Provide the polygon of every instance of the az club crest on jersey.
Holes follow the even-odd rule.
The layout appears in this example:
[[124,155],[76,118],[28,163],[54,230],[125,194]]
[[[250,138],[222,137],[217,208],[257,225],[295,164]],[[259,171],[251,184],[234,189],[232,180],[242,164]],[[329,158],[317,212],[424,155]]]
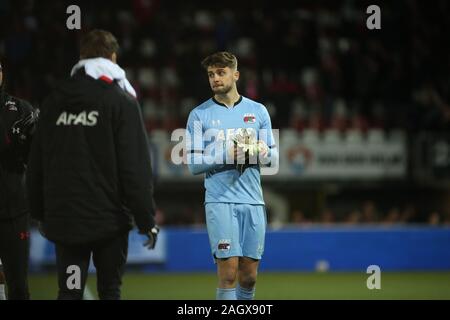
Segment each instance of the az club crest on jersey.
[[245,114],[243,119],[245,123],[254,123],[256,122],[256,118],[254,114],[246,113],[248,114]]

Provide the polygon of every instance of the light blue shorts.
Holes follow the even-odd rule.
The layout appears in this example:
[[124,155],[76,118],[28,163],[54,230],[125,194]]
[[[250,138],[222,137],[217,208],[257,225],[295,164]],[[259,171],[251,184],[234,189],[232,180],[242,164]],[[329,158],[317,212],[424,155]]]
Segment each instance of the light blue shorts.
[[255,259],[260,260],[264,251],[265,234],[267,221],[265,206],[261,205],[240,204],[230,203],[206,203],[205,206],[207,229],[212,253],[215,258],[226,258],[236,256],[240,257],[243,256]]

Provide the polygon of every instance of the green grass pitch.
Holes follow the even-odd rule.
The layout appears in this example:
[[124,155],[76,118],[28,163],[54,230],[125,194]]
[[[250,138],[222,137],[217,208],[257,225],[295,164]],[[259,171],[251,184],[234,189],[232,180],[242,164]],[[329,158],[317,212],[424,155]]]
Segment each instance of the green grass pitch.
[[[366,285],[368,274],[364,273],[285,273],[259,272],[255,299],[261,300],[268,299],[302,300],[307,299],[415,299],[450,299],[450,272],[381,272],[381,289],[369,290]],[[122,294],[122,299],[170,300],[174,299],[187,300],[203,300],[215,298],[216,278],[215,273],[183,273],[179,274],[165,273],[126,273],[123,279]],[[55,274],[30,276],[30,290],[32,299],[55,299],[57,290]],[[96,298],[96,292],[95,275],[91,274],[88,279],[88,288]]]

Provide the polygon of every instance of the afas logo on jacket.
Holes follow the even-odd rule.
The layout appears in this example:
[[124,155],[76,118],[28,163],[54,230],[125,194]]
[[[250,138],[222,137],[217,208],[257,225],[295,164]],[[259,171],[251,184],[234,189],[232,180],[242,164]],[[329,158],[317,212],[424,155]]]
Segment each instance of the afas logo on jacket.
[[88,113],[85,111],[80,112],[82,113],[77,114],[69,113],[65,111],[61,113],[56,122],[57,127],[58,126],[63,125],[65,126],[72,125],[95,126],[97,123],[97,118],[100,112],[96,111],[92,111]]

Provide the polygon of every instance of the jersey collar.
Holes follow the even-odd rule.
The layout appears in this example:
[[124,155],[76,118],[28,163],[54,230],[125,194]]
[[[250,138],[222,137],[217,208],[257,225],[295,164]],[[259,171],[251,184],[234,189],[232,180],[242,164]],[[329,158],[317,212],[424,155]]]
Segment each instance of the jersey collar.
[[[212,100],[215,101],[213,102],[221,106],[228,108],[229,107],[224,104],[218,101],[213,97],[212,96]],[[233,108],[234,107],[239,104],[242,100],[242,95],[240,95],[238,100],[233,104]]]

